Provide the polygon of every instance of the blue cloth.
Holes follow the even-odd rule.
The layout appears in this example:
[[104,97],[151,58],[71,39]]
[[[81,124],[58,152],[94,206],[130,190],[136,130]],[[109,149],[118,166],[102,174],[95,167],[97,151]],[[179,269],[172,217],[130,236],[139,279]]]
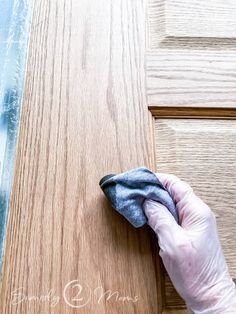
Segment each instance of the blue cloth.
[[147,221],[144,211],[142,207],[145,199],[153,200],[161,203],[167,207],[178,223],[179,219],[177,210],[175,204],[167,190],[163,186],[154,173],[145,167],[141,167],[119,174],[111,174],[104,177],[100,180],[99,185],[111,203],[112,207],[114,208],[130,222],[136,228],[143,226]]

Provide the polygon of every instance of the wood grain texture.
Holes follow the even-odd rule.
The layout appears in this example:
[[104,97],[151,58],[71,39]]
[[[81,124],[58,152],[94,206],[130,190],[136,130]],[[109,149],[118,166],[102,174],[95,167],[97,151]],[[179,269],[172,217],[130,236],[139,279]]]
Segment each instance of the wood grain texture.
[[235,23],[236,7],[235,2],[232,0],[225,1],[221,0],[210,0],[206,1],[202,0],[149,0],[148,5],[148,18],[149,48],[157,48],[173,41],[179,40],[179,42],[196,42],[200,43],[202,40],[206,44],[214,47],[220,43],[224,46],[229,46],[235,49],[236,35],[236,27]]
[[147,32],[148,34],[148,48],[146,64],[147,70],[147,97],[149,106],[210,107],[236,107],[236,31],[234,22],[236,13],[236,7],[232,0],[226,2],[222,0],[212,1],[197,1],[193,0],[189,1],[180,0],[176,1],[172,0],[150,0],[148,7]]
[[173,285],[168,275],[165,270],[164,279],[164,284],[163,293],[165,297],[164,306],[166,310],[171,310],[171,311],[175,310],[179,311],[184,310],[182,311],[186,310],[186,305],[184,301],[179,295],[173,286]]
[[[236,278],[236,265],[235,267],[236,253],[235,247],[236,237],[235,229],[236,221],[236,176],[235,172],[236,162],[236,152],[234,148],[236,144],[236,120],[192,119],[165,119],[155,118],[156,162],[156,170],[160,172],[172,173],[187,181],[193,188],[196,194],[199,196],[209,205],[216,215],[219,233],[224,252],[232,278]],[[167,309],[174,309],[183,307],[183,301],[176,293],[167,275],[164,277],[165,289],[165,300],[164,304]]]
[[171,309],[173,310],[169,309],[165,309],[163,312],[163,314],[189,314],[188,310],[186,309],[178,309],[180,310],[176,309],[175,310]]
[[156,48],[159,44],[161,42],[166,39],[165,24],[165,1],[163,0],[162,1],[156,0],[149,0],[148,2],[147,19],[147,39],[148,47],[149,49]]
[[236,13],[236,4],[234,0],[207,0],[209,1],[201,0],[165,0],[165,32],[167,37],[197,37],[220,38],[236,38],[236,25],[235,21]]
[[220,238],[232,278],[236,278],[236,264],[235,266],[236,254],[235,246],[236,238],[235,228],[236,222],[236,176],[235,172],[236,162],[236,152],[234,148],[236,144],[236,121],[225,120],[177,119],[156,119],[156,166],[158,171],[173,173],[189,183],[193,188],[196,194],[206,202],[216,214]]
[[[96,1],[90,0],[77,1],[73,0],[41,0],[34,2],[33,18],[23,105],[15,168],[14,184],[12,192],[2,283],[0,312],[5,314],[46,313],[160,313],[161,307],[160,285],[157,254],[157,248],[153,249],[150,241],[149,228],[136,230],[110,207],[98,185],[99,179],[104,175],[111,172],[120,172],[139,165],[148,165],[150,158],[148,134],[148,112],[146,104],[144,70],[145,26],[145,1],[141,0]],[[78,280],[83,289],[80,302],[72,301],[72,297],[76,297],[78,287],[68,291],[69,300],[76,306],[87,300],[92,289],[91,298],[86,306],[79,309],[68,306],[63,298],[63,289],[70,280]],[[54,296],[59,296],[58,304],[52,307],[51,302],[31,299],[12,305],[12,292],[21,287],[25,295],[39,297],[48,294],[51,290]],[[103,298],[98,303],[98,294],[93,291],[97,287],[101,287],[102,291],[118,292],[120,297],[138,297],[138,302],[116,300],[116,296],[109,299]]]
[[226,50],[213,51],[203,50],[196,50],[187,44],[185,47],[186,51],[177,46],[171,50],[169,49],[161,49],[148,53],[147,58],[147,86],[148,102],[149,106],[153,106],[157,105],[161,106],[210,107],[236,107],[236,52],[230,52]]

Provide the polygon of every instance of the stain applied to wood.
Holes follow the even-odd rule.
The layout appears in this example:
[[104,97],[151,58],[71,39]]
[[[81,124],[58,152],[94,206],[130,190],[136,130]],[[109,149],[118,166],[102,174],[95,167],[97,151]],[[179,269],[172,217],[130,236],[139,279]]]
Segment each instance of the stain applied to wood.
[[[55,313],[160,313],[161,301],[158,295],[160,282],[158,277],[158,251],[153,251],[151,247],[149,229],[136,230],[109,207],[98,184],[101,177],[111,172],[120,172],[142,165],[148,166],[149,160],[148,110],[146,104],[144,73],[145,23],[145,1],[120,0],[116,1],[72,0],[42,0],[34,2],[33,16],[20,132],[19,136],[14,181],[11,200],[2,283],[0,312],[4,314]],[[59,296],[58,304],[52,307],[50,302],[25,301],[15,305],[11,303],[12,292],[21,287],[26,296],[41,296],[53,291],[53,296]],[[65,286],[74,280],[84,288],[79,296],[78,286],[66,291],[72,306],[66,304],[63,294]],[[104,296],[99,303],[97,286],[104,292],[118,292],[119,300],[116,295],[107,300]],[[122,297],[130,297],[135,300],[122,302]],[[77,308],[84,300],[88,300],[88,304]],[[73,300],[78,295],[79,300]]]

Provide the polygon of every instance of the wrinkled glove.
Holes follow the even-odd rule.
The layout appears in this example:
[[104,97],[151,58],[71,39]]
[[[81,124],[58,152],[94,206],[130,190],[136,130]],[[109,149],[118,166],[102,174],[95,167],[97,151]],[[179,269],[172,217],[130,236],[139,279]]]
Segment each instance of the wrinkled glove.
[[144,210],[148,219],[148,223],[157,235],[160,249],[160,255],[167,271],[176,289],[183,299],[185,300],[190,313],[201,314],[232,314],[236,313],[236,290],[235,285],[229,274],[228,269],[219,240],[218,235],[215,216],[208,206],[199,198],[195,195],[192,189],[186,182],[182,181],[173,175],[161,174],[156,174],[159,180],[168,191],[174,200],[179,214],[180,225],[178,225],[168,210],[161,204],[147,199],[144,204]]

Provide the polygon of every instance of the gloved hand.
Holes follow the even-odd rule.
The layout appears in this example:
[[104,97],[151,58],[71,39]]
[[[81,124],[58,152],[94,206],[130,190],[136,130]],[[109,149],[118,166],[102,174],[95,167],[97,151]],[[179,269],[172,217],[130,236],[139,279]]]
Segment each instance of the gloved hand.
[[156,174],[158,178],[171,195],[175,202],[179,215],[181,225],[178,225],[166,207],[154,201],[146,200],[144,204],[145,213],[148,219],[148,223],[158,236],[161,256],[166,269],[176,289],[185,301],[189,310],[197,314],[232,314],[236,313],[236,290],[235,285],[229,274],[218,236],[215,216],[208,206],[199,198],[195,195],[192,189],[186,182],[182,181],[173,175],[161,174]]

